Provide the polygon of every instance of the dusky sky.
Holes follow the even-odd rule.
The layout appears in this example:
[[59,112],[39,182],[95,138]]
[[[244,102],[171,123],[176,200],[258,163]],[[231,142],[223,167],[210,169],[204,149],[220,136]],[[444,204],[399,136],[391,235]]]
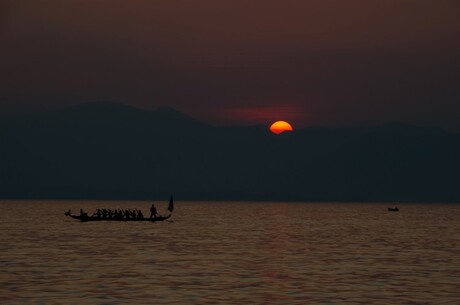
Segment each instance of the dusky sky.
[[89,101],[108,100],[149,109],[165,104],[212,123],[237,124],[265,124],[278,119],[288,120],[295,126],[325,125],[330,126],[378,124],[395,121],[421,125],[434,125],[456,131],[460,131],[460,0],[427,1],[423,0],[282,0],[169,0],[159,1],[137,0],[31,0],[19,1],[0,0],[0,115],[51,110]]

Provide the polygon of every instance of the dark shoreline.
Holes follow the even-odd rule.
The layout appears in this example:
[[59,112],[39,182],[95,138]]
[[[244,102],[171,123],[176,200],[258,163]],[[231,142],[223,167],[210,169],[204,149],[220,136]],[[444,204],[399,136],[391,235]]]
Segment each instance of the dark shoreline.
[[[460,204],[460,199],[455,200],[418,198],[412,199],[400,199],[380,198],[376,199],[360,198],[297,198],[279,195],[273,196],[260,195],[254,194],[246,196],[228,196],[213,194],[201,194],[173,193],[177,200],[182,201],[195,201],[210,202],[214,201],[221,202],[288,202],[293,203],[297,202],[308,203],[355,203],[378,204],[382,203],[395,204],[406,203],[429,204]],[[163,192],[158,192],[154,193],[143,193],[135,195],[131,194],[92,194],[67,196],[55,194],[42,195],[32,194],[20,196],[10,196],[0,195],[0,200],[34,201],[37,200],[51,200],[74,201],[72,200],[89,201],[99,200],[106,201],[147,201],[151,200],[158,201],[166,201],[169,197],[171,193]]]

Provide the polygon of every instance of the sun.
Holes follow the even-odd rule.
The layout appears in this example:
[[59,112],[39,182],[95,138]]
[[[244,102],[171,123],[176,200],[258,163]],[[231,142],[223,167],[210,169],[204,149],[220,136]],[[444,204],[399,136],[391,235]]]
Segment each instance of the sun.
[[292,131],[293,129],[291,125],[288,122],[284,121],[275,121],[270,127],[270,131],[276,134],[279,134],[285,131]]

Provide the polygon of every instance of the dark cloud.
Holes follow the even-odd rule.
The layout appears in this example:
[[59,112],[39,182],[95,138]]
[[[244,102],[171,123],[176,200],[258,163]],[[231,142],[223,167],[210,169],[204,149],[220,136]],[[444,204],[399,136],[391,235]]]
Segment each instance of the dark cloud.
[[460,7],[458,1],[366,1],[307,1],[303,0],[269,1],[210,1],[123,1],[119,0],[63,1],[0,1],[0,32],[2,43],[0,50],[0,109],[2,113],[42,110],[74,104],[81,100],[111,100],[148,108],[166,104],[210,121],[233,123],[264,123],[278,116],[291,118],[299,125],[358,125],[397,121],[419,124],[439,125],[460,130],[456,115],[459,111],[460,42]]

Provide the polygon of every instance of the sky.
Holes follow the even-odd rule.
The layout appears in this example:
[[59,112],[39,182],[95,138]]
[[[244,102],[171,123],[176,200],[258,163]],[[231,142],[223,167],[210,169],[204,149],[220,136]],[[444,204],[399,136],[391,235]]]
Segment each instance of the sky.
[[154,109],[161,105],[171,106],[206,122],[229,125],[269,123],[274,120],[288,120],[294,127],[375,125],[392,122],[441,127],[460,132],[460,0],[426,0],[277,0],[65,0],[0,0],[0,116],[57,109],[89,101],[113,101],[147,109]]

